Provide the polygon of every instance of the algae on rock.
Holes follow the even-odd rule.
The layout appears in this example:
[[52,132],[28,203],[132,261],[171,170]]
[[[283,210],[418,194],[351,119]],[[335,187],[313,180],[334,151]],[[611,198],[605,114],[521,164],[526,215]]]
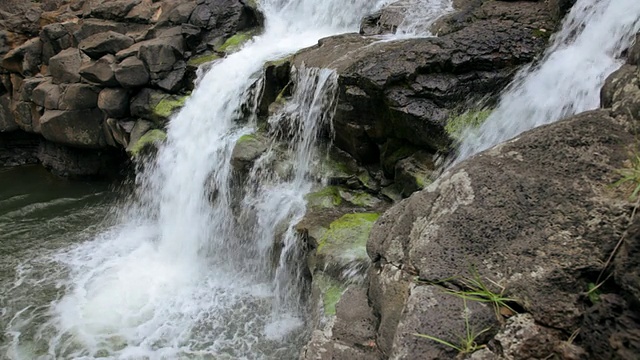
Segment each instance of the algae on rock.
[[154,129],[149,131],[145,134],[136,142],[130,146],[127,150],[133,157],[137,157],[143,150],[151,146],[156,145],[166,140],[167,136],[163,130],[158,129]]

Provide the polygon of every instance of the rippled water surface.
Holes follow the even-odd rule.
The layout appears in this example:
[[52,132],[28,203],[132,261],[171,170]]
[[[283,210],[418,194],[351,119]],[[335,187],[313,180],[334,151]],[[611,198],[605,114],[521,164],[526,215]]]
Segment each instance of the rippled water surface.
[[[115,197],[107,183],[85,182],[72,182],[57,178],[37,165],[11,168],[0,168],[0,358],[4,359],[8,354],[18,352],[25,358],[37,358],[38,354],[46,353],[46,343],[39,343],[36,339],[41,336],[38,324],[47,318],[47,306],[64,292],[64,288],[58,285],[59,280],[65,277],[66,268],[58,262],[55,255],[93,236],[104,224]],[[19,349],[10,347],[15,337],[20,337],[26,345]]]

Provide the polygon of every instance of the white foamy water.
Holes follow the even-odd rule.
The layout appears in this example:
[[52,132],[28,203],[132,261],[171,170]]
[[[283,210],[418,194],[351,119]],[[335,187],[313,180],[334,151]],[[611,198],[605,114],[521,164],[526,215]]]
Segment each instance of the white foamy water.
[[540,62],[519,72],[514,80],[501,97],[497,107],[482,126],[465,134],[459,148],[456,161],[460,161],[501,142],[508,140],[527,130],[556,121],[571,115],[598,107],[600,90],[607,76],[621,66],[620,56],[630,45],[634,35],[640,30],[640,0],[578,0],[563,22],[562,30],[552,38],[553,43]]
[[[290,138],[288,147],[282,149],[274,144],[251,171],[246,184],[238,184],[229,162],[236,140],[255,129],[255,114],[247,114],[245,109],[256,109],[260,89],[252,86],[260,79],[263,63],[316,43],[322,37],[358,29],[360,19],[384,3],[370,0],[262,0],[261,5],[266,18],[265,31],[237,52],[218,62],[199,80],[198,86],[182,110],[169,122],[167,142],[137,178],[137,191],[131,202],[120,210],[119,222],[93,239],[54,256],[57,278],[42,280],[55,283],[65,293],[48,306],[16,312],[5,331],[12,339],[6,350],[10,359],[174,359],[178,358],[221,359],[295,358],[304,338],[301,293],[299,252],[293,227],[305,211],[304,195],[310,190],[313,179],[309,175],[318,133],[332,116],[337,76],[328,70],[299,69],[291,103],[270,121],[276,128],[279,122],[287,122],[287,132],[270,135]],[[289,167],[279,171],[267,165],[279,161],[280,156],[288,159]]]

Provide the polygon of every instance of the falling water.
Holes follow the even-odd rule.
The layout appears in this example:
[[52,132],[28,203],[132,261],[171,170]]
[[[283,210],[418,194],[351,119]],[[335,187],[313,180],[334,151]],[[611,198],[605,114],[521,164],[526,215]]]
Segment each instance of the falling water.
[[[300,345],[304,315],[299,305],[301,292],[294,260],[297,249],[293,226],[304,213],[304,195],[311,187],[310,167],[313,163],[316,138],[331,116],[335,97],[336,76],[328,70],[299,69],[291,103],[269,120],[273,129],[270,149],[258,161],[241,185],[230,164],[233,147],[240,137],[256,129],[255,117],[244,110],[257,108],[259,84],[263,64],[313,44],[323,37],[357,29],[361,18],[385,1],[355,0],[263,0],[260,4],[266,18],[265,31],[235,53],[216,63],[198,82],[198,86],[180,113],[168,125],[168,139],[137,179],[137,190],[127,205],[120,209],[116,224],[89,241],[54,256],[52,266],[62,267],[63,278],[44,279],[65,290],[64,295],[35,311],[18,311],[11,320],[7,331],[13,338],[7,349],[8,356],[15,359],[52,358],[172,359],[177,358],[293,358]],[[272,140],[278,137],[288,140],[289,146],[282,148]],[[21,338],[29,328],[30,338]]]
[[452,0],[403,0],[397,3],[397,6],[400,7],[403,14],[403,20],[399,25],[396,31],[396,37],[406,38],[426,36],[431,36],[430,28],[434,22],[444,14],[454,11],[453,10]]
[[607,76],[622,65],[620,57],[623,51],[629,47],[634,35],[640,30],[640,0],[578,0],[564,20],[562,30],[554,36],[553,43],[539,63],[522,70],[501,97],[498,106],[484,123],[477,129],[467,131],[459,148],[456,161],[461,161],[479,152],[532,128],[553,122],[580,112],[598,107],[600,90]]

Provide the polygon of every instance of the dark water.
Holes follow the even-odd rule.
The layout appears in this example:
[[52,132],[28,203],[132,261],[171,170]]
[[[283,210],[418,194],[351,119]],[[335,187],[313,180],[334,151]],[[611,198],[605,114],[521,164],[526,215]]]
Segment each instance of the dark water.
[[[65,277],[65,268],[56,261],[54,254],[90,238],[103,227],[116,196],[108,183],[68,181],[54,176],[39,166],[25,166],[11,168],[0,168],[0,359],[11,358],[18,352],[21,358],[37,358],[35,354],[43,352],[34,347],[47,347],[46,343],[38,342],[40,328],[38,324],[46,318],[49,304],[63,294],[65,290],[58,280]],[[18,342],[27,346],[18,350],[14,347]]]

